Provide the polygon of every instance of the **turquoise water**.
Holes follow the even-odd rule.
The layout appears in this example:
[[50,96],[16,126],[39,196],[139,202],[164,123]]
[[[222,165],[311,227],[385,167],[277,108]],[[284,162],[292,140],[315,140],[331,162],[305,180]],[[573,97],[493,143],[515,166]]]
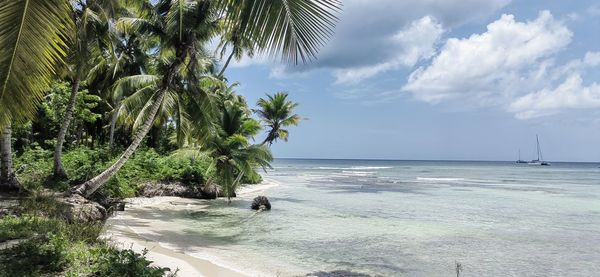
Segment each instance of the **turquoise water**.
[[238,201],[229,206],[221,202],[212,202],[206,212],[189,214],[185,220],[191,230],[207,244],[231,253],[230,259],[235,259],[245,267],[280,276],[299,275],[320,271],[344,270],[377,276],[455,276],[455,262],[463,265],[463,276],[598,276],[600,272],[600,169],[597,164],[571,163],[554,163],[549,167],[521,165],[505,162],[444,162],[333,160],[278,160],[265,176],[282,184],[264,192],[272,201],[273,211],[256,214],[248,210],[249,200]]

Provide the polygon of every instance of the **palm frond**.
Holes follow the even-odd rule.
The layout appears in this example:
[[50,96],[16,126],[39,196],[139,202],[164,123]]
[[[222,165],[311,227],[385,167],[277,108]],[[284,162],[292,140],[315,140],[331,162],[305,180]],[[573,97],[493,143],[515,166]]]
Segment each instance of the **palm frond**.
[[237,30],[242,37],[252,39],[258,49],[273,55],[281,55],[283,60],[294,63],[303,62],[314,59],[318,51],[333,34],[333,28],[338,19],[337,15],[341,8],[341,2],[337,0],[219,0],[226,14],[226,28],[231,32]]
[[4,125],[12,118],[30,118],[35,112],[38,105],[43,98],[46,89],[55,73],[55,65],[63,62],[68,46],[67,42],[72,35],[73,27],[73,21],[71,17],[71,7],[68,1],[64,0],[1,0],[0,5],[0,126]]

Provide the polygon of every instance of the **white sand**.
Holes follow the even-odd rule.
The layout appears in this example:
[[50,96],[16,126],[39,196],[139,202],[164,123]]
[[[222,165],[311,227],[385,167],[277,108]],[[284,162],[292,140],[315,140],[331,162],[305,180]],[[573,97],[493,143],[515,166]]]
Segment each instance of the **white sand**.
[[[108,219],[105,232],[103,236],[110,239],[116,246],[122,249],[131,249],[137,252],[148,249],[146,256],[155,266],[168,267],[172,270],[178,269],[177,276],[225,276],[229,277],[246,276],[266,276],[259,272],[242,272],[235,270],[236,266],[227,261],[212,256],[208,259],[202,259],[187,253],[198,253],[192,248],[163,244],[160,239],[162,235],[160,231],[168,229],[168,224],[173,224],[166,220],[161,220],[160,217],[168,217],[170,212],[188,208],[192,205],[196,211],[206,205],[207,200],[189,199],[174,197],[156,197],[152,198],[135,198],[127,199],[126,210]],[[279,185],[270,179],[258,185],[252,185],[241,188],[238,192],[238,198],[251,198],[256,196],[268,189]],[[193,244],[199,244],[195,240]]]

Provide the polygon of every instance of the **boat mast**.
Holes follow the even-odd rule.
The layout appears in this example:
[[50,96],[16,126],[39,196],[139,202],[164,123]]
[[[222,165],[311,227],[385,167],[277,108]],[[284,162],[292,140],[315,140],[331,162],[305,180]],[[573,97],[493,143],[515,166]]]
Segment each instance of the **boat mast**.
[[538,135],[536,134],[537,149],[537,153],[538,157],[537,159],[538,161],[542,161],[543,158],[542,157],[540,146],[539,139]]

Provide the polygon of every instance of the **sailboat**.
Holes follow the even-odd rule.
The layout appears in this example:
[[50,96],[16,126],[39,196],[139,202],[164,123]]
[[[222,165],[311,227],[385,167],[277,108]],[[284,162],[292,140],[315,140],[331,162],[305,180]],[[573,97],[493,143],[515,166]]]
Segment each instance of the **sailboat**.
[[549,166],[550,164],[550,163],[543,161],[543,158],[540,146],[539,139],[538,135],[536,133],[536,137],[537,155],[537,159],[535,159],[529,162],[528,164],[530,165],[534,165]]
[[523,160],[521,160],[520,150],[519,148],[518,155],[518,160],[515,162],[518,164],[524,164],[528,163],[527,161]]

